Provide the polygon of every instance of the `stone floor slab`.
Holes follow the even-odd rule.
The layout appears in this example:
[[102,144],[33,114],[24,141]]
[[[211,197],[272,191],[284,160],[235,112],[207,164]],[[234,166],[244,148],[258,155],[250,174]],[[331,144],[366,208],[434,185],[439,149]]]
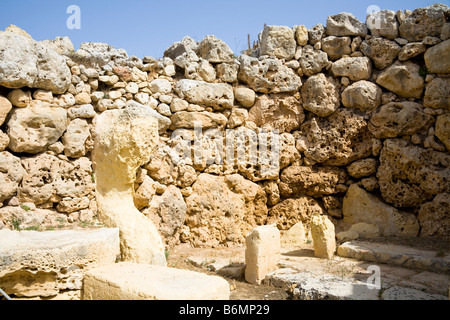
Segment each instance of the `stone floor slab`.
[[191,271],[146,264],[141,264],[126,262],[119,263],[102,266],[91,270],[85,275],[82,299],[85,300],[228,300],[230,295],[230,290],[228,282],[221,277],[208,275]]

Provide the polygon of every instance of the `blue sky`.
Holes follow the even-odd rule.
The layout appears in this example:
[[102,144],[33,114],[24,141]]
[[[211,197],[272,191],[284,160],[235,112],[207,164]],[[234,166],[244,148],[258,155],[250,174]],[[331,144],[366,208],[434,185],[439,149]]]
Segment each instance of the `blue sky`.
[[[292,26],[302,24],[309,28],[318,23],[326,24],[327,17],[342,12],[351,12],[364,23],[369,6],[375,5],[382,9],[392,10],[421,8],[436,3],[436,1],[416,0],[364,0],[356,1],[342,0],[338,1],[312,0],[222,0],[218,1],[194,0],[55,0],[0,0],[0,30],[4,30],[9,24],[14,24],[25,30],[36,40],[53,39],[58,36],[69,36],[77,50],[82,42],[105,42],[115,47],[125,49],[129,55],[135,55],[141,58],[145,56],[162,57],[164,50],[173,43],[188,35],[198,41],[202,40],[206,35],[214,35],[225,41],[237,55],[247,47],[247,34],[251,35],[251,41],[255,40],[265,24]],[[66,13],[69,5],[77,5],[81,11],[81,29],[68,30],[66,23],[71,14]],[[449,0],[441,0],[440,2],[449,6]]]

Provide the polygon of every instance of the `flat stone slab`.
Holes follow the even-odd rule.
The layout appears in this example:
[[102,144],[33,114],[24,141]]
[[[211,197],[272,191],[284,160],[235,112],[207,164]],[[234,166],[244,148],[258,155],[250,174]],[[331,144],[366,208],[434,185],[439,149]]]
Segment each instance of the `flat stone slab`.
[[420,291],[415,289],[402,287],[392,287],[385,290],[382,294],[382,299],[385,300],[445,300],[449,299],[445,296],[436,294],[431,294]]
[[0,279],[1,287],[7,294],[22,297],[32,297],[36,296],[47,297],[56,295],[61,290],[81,290],[84,270],[92,266],[114,263],[120,253],[119,232],[118,228],[100,228],[102,229],[78,230],[65,230],[40,232],[34,231],[14,231],[7,229],[0,230]]
[[128,262],[122,262],[102,266],[90,270],[86,274],[84,280],[82,300],[87,300],[228,300],[230,295],[230,290],[228,282],[223,278],[216,276],[209,276],[204,274],[191,271],[171,268],[153,265],[132,263]]
[[404,246],[389,244],[374,243],[362,241],[350,241],[344,243],[337,248],[337,255],[342,257],[365,261],[401,266],[407,268],[436,272],[450,272],[450,255],[442,257],[438,257],[436,251],[431,251]]
[[293,296],[294,300],[379,300],[379,291],[375,288],[369,289],[366,283],[347,277],[340,277],[330,274],[323,274],[317,275],[310,272],[300,272],[294,269],[288,268],[284,268],[271,273],[266,276],[265,283],[269,283],[274,286],[287,288],[295,285],[293,292]]

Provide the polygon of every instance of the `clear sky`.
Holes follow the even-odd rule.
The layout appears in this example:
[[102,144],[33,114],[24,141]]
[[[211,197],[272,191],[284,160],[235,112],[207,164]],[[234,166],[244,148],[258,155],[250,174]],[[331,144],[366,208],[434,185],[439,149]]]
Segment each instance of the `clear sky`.
[[[314,0],[208,0],[55,0],[0,0],[0,30],[4,30],[9,24],[14,24],[25,30],[36,40],[53,39],[58,36],[69,36],[77,50],[82,42],[103,42],[126,50],[128,54],[140,57],[151,56],[158,58],[162,57],[164,50],[187,35],[200,42],[206,35],[213,35],[225,41],[237,55],[247,48],[247,34],[251,35],[251,41],[256,40],[258,34],[263,28],[264,24],[292,26],[302,24],[309,28],[319,23],[326,24],[327,17],[342,12],[351,12],[359,19],[364,22],[369,7],[374,5],[381,9],[395,10],[421,8],[438,2],[424,0],[361,0],[357,1],[343,0],[336,1]],[[66,26],[72,12],[67,14],[67,8],[72,5],[77,5],[80,9],[81,29],[71,29]],[[437,3],[449,4],[449,0],[442,0]]]

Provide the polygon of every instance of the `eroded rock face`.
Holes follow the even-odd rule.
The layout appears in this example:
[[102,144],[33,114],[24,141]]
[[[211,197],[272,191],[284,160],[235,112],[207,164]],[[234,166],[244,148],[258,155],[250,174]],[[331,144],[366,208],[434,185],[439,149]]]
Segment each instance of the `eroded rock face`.
[[367,57],[344,57],[333,63],[331,70],[335,76],[348,77],[351,81],[367,80],[369,79],[372,71],[371,60]]
[[345,89],[342,93],[342,103],[345,107],[350,108],[357,108],[363,111],[369,111],[377,109],[381,105],[382,91],[377,85],[368,81],[362,80],[352,84]]
[[303,122],[305,117],[301,103],[295,97],[284,94],[279,95],[263,95],[257,98],[255,103],[249,113],[249,120],[254,122],[259,127],[263,127],[269,129],[277,129],[281,132],[290,132],[296,129],[298,129]]
[[234,101],[234,95],[232,85],[224,84],[210,84],[206,82],[184,79],[176,84],[174,89],[182,99],[185,99],[189,102],[196,104],[212,107],[216,109],[227,109],[232,108]]
[[341,185],[346,182],[347,175],[345,170],[335,167],[322,167],[300,166],[290,166],[282,171],[280,176],[281,182],[279,183],[280,193],[282,197],[287,198],[302,194],[314,197],[318,197],[335,194],[345,190],[345,186]]
[[450,57],[450,39],[449,39],[427,50],[424,57],[428,72],[441,74],[442,73],[450,73],[450,61],[449,63]]
[[301,222],[306,229],[309,230],[311,217],[315,215],[319,215],[323,214],[323,210],[314,198],[307,196],[300,196],[299,198],[291,199],[286,199],[273,207],[269,211],[267,223],[272,224],[276,224],[278,229],[283,231],[291,229],[296,223]]
[[284,59],[289,60],[294,57],[297,45],[294,32],[291,28],[284,26],[266,26],[262,34],[261,41],[261,55],[265,55],[274,56],[280,59]]
[[430,202],[423,204],[420,208],[418,217],[421,227],[420,237],[437,237],[442,239],[449,240],[450,238],[450,193],[443,193],[438,195]]
[[219,39],[214,36],[209,35],[204,38],[198,45],[196,49],[198,56],[207,60],[212,63],[218,63],[229,62],[233,60],[233,52],[228,46],[225,42]]
[[22,108],[13,110],[7,123],[8,133],[10,140],[9,148],[15,152],[22,152],[34,154],[45,151],[49,145],[53,144],[62,136],[68,125],[67,113],[65,109],[54,107],[35,107],[31,108]]
[[424,106],[437,109],[443,109],[450,110],[450,78],[434,78],[431,82],[427,84],[424,96]]
[[166,265],[163,243],[157,229],[150,220],[137,210],[133,203],[134,185],[137,169],[148,162],[158,142],[158,121],[148,112],[148,108],[136,107],[130,107],[120,110],[112,110],[104,112],[95,121],[96,138],[93,153],[93,159],[95,166],[97,201],[99,219],[109,227],[119,227],[122,258],[127,261],[160,265]]
[[419,66],[409,61],[403,62],[405,63],[398,62],[388,68],[382,73],[378,77],[376,81],[378,84],[400,96],[406,98],[415,98],[419,99],[422,95],[424,87],[424,79],[419,74]]
[[358,20],[353,14],[344,12],[333,16],[328,17],[327,22],[326,29],[327,35],[342,36],[359,36],[363,37],[367,35],[368,31],[367,26]]
[[5,87],[14,89],[24,87],[37,88],[51,91],[57,94],[61,94],[65,92],[71,83],[71,75],[70,70],[62,56],[45,45],[39,43],[30,38],[11,32],[0,32],[0,85]]
[[363,189],[353,183],[349,188],[343,202],[343,210],[344,222],[349,225],[353,225],[359,223],[365,223],[377,225],[384,236],[407,236],[414,237],[418,235],[420,227],[416,217],[413,214],[400,211],[393,207],[386,204],[375,196],[368,193]]
[[314,161],[325,165],[340,166],[347,164],[370,155],[372,151],[372,138],[367,126],[367,123],[363,116],[352,110],[348,109],[338,109],[334,114],[327,118],[314,118],[304,123],[301,129],[307,139],[306,149],[304,153],[306,157]]
[[261,61],[256,58],[253,58],[246,55],[241,55],[238,59],[240,63],[240,67],[237,79],[249,85],[249,87],[255,91],[263,93],[272,93],[293,92],[298,90],[302,84],[300,77],[296,75],[292,69],[282,64],[280,60],[276,59],[265,59]]
[[21,185],[18,190],[18,196],[21,202],[32,202],[39,205],[51,201],[55,196],[64,197],[81,197],[87,195],[94,189],[94,185],[92,177],[92,166],[91,162],[88,158],[84,157],[79,158],[74,161],[64,161],[53,155],[47,153],[43,153],[30,158],[26,158],[22,160],[22,165],[24,169],[23,179]]
[[414,146],[408,140],[392,139],[387,139],[385,143],[380,155],[380,166],[377,173],[382,196],[385,201],[392,204],[396,207],[413,207],[418,206],[430,200],[438,194],[450,191],[450,156],[446,153],[439,152]]
[[367,17],[366,22],[367,26],[370,30],[371,35],[384,37],[391,40],[398,38],[399,34],[399,24],[397,20],[396,13],[391,10],[380,10],[382,11],[370,13]]
[[197,180],[192,186],[193,194],[186,198],[187,209],[186,224],[190,229],[189,234],[185,235],[188,241],[197,246],[207,245],[208,246],[216,246],[230,242],[237,243],[243,243],[245,236],[251,229],[257,225],[264,225],[267,217],[266,196],[262,188],[248,180],[237,174],[226,176],[215,176],[208,174],[200,174]]
[[327,117],[334,113],[340,105],[340,94],[338,82],[333,77],[327,77],[322,73],[309,77],[304,84],[301,91],[302,92],[303,106],[306,110],[310,111],[320,117]]
[[332,259],[336,250],[335,226],[327,216],[323,215],[314,215],[311,220],[311,233],[313,241],[314,249],[314,255],[319,258]]
[[412,102],[393,102],[383,106],[374,113],[371,118],[369,124],[369,130],[373,133],[376,138],[394,138],[398,136],[411,135],[429,128],[433,122],[433,117],[423,112],[422,107],[420,104]]
[[320,50],[316,50],[310,45],[306,45],[303,49],[301,57],[299,61],[304,75],[309,76],[313,75],[320,72],[327,67],[329,63],[328,58],[326,53]]
[[375,67],[382,70],[391,65],[397,57],[401,49],[401,47],[394,41],[389,40],[381,38],[371,38],[370,40],[366,40],[362,42],[360,49],[367,57],[371,58],[374,63]]
[[20,163],[20,158],[17,157],[6,151],[2,151],[4,152],[0,152],[0,185],[2,186],[0,192],[0,203],[1,203],[15,194],[18,188],[23,176],[23,171],[22,167]]
[[441,4],[435,4],[425,8],[415,9],[412,14],[402,21],[399,28],[400,36],[411,42],[418,41],[422,41],[427,36],[439,37],[442,28],[446,21],[446,14],[449,10],[448,6]]

